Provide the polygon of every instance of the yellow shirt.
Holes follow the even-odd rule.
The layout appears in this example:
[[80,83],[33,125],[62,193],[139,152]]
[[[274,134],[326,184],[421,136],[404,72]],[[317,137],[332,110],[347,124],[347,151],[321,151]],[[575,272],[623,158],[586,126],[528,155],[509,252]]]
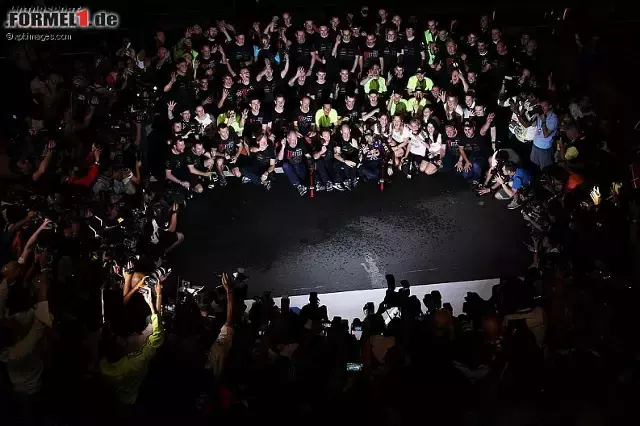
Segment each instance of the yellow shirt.
[[433,87],[433,82],[430,78],[426,77],[424,77],[422,81],[418,81],[418,80],[417,76],[413,76],[408,79],[407,87],[408,91],[413,91],[419,85],[422,87],[423,91],[430,91]]
[[333,126],[337,125],[338,119],[338,115],[335,109],[330,110],[329,116],[325,116],[324,110],[321,108],[316,112],[315,117],[315,123],[319,130],[320,129],[329,128]]
[[375,89],[379,93],[384,93],[387,91],[386,82],[384,78],[382,77],[378,77],[374,79],[371,79],[368,83],[364,85],[364,90],[365,94],[368,94],[371,90]]
[[106,358],[102,358],[99,363],[99,370],[104,379],[115,391],[117,397],[122,404],[133,404],[136,402],[140,388],[147,374],[149,364],[151,360],[155,355],[156,351],[162,344],[164,340],[164,330],[161,322],[157,314],[152,314],[151,318],[152,322],[152,332],[141,349],[125,356],[113,363],[109,362]]

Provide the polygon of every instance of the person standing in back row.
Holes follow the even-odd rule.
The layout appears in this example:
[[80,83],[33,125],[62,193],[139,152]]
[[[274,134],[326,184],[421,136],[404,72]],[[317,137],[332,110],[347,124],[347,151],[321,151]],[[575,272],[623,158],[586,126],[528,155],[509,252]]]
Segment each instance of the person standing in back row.
[[530,158],[532,163],[536,165],[541,170],[549,166],[554,164],[554,158],[553,143],[557,133],[558,121],[558,117],[552,110],[551,104],[548,99],[540,98],[538,103],[539,107],[535,134]]

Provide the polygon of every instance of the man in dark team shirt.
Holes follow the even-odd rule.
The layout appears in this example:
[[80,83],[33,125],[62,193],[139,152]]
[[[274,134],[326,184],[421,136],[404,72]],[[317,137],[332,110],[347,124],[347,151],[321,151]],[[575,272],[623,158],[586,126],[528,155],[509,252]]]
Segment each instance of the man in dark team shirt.
[[250,157],[247,165],[241,168],[243,183],[251,182],[257,185],[262,185],[268,191],[271,187],[271,176],[275,170],[276,156],[273,147],[270,143],[266,134],[262,133],[256,138],[257,146],[250,147]]
[[286,175],[293,187],[297,189],[300,195],[303,196],[307,193],[308,189],[307,181],[308,177],[308,172],[307,163],[310,159],[310,155],[306,146],[306,142],[299,140],[296,130],[290,130],[287,134],[286,139],[282,141],[280,150],[278,156],[278,161],[281,161],[284,174]]
[[213,173],[210,171],[213,165],[213,161],[208,153],[205,152],[202,141],[195,141],[192,147],[186,155],[186,162],[190,175],[190,184],[194,191],[202,194],[204,187],[203,183],[212,188],[213,181],[210,180]]
[[363,141],[360,146],[360,155],[362,159],[361,166],[359,170],[361,176],[368,181],[376,181],[379,179],[384,151],[384,145],[379,135],[374,135],[371,130],[368,129],[364,131]]
[[477,55],[475,55],[474,59],[476,62],[474,68],[479,69],[481,73],[486,73],[490,71],[493,60],[493,55],[489,50],[487,46],[487,42],[483,40],[478,40],[477,45]]
[[304,68],[300,67],[297,71],[295,75],[290,79],[288,83],[289,89],[289,94],[288,99],[291,103],[295,102],[303,96],[307,96],[309,93],[309,84],[307,78],[307,74]]
[[280,63],[282,59],[276,47],[271,45],[270,38],[268,35],[261,35],[260,47],[254,47],[254,57],[255,61],[259,64],[264,64],[269,67],[277,67]]
[[384,69],[384,60],[382,54],[381,48],[376,42],[376,38],[374,34],[367,34],[366,41],[364,46],[362,49],[362,54],[359,59],[360,65],[360,69],[364,71],[368,70],[375,64],[379,65],[381,69]]
[[457,171],[463,174],[465,179],[477,181],[481,178],[483,170],[491,154],[491,146],[488,138],[481,134],[477,133],[472,120],[467,120],[463,123],[464,135],[458,140],[459,150],[459,158],[456,167]]
[[393,69],[393,73],[390,79],[387,83],[387,89],[389,94],[393,92],[401,94],[403,98],[406,93],[407,86],[410,76],[406,75],[402,66],[399,64]]
[[460,156],[459,145],[459,139],[457,127],[454,123],[445,123],[446,145],[446,152],[444,157],[443,166],[444,170],[453,170]]
[[267,104],[274,102],[274,96],[282,84],[282,82],[289,70],[289,56],[285,54],[285,64],[281,72],[274,72],[270,62],[265,62],[265,67],[261,72],[257,74],[256,79],[258,86],[256,91],[262,95],[262,100]]
[[348,124],[352,126],[356,125],[360,118],[360,110],[356,104],[356,98],[355,94],[348,94],[345,99],[343,104],[339,107],[337,109],[339,116],[339,124]]
[[217,46],[214,48],[213,52],[209,45],[204,45],[201,50],[201,55],[197,58],[198,68],[197,77],[201,78],[204,77],[209,80],[213,80],[215,73],[222,58]]
[[492,69],[494,76],[494,81],[499,84],[505,76],[512,76],[515,72],[515,66],[513,58],[509,52],[506,43],[501,40],[496,43],[496,53],[493,58]]
[[315,141],[313,149],[314,166],[315,168],[317,179],[315,190],[319,192],[325,190],[329,192],[333,190],[334,172],[334,151],[335,143],[331,138],[331,130],[325,129],[320,132],[320,138]]
[[187,166],[186,157],[184,153],[185,149],[185,142],[181,139],[174,139],[172,142],[172,148],[166,161],[165,166],[165,174],[166,178],[169,182],[168,193],[172,202],[180,202],[184,201],[184,193],[190,189],[189,174],[189,170]]
[[316,80],[311,83],[309,87],[309,92],[311,97],[316,103],[316,105],[324,99],[328,98],[331,92],[331,86],[329,82],[326,78],[327,74],[326,70],[323,68],[318,68],[316,75]]
[[406,75],[414,75],[416,70],[424,65],[424,62],[426,57],[426,53],[420,38],[415,36],[414,32],[414,28],[411,24],[406,27],[406,37],[402,46],[401,57],[402,55],[402,62]]
[[262,103],[259,99],[253,97],[249,103],[250,109],[245,120],[244,133],[245,137],[253,138],[262,132],[267,130],[267,121],[268,119],[265,115],[264,108],[261,107]]
[[355,78],[352,77],[348,69],[342,68],[340,72],[338,81],[335,83],[334,88],[333,95],[334,99],[338,101],[339,104],[343,102],[348,94],[357,94],[359,85]]
[[163,88],[164,93],[168,93],[170,97],[178,103],[190,103],[191,97],[190,85],[193,80],[193,76],[188,74],[188,66],[187,61],[183,58],[179,58],[176,62],[177,71],[173,72],[169,81]]
[[385,77],[388,82],[398,61],[398,56],[401,52],[402,48],[402,44],[398,41],[396,32],[392,29],[386,29],[386,39],[381,50],[382,65],[381,75]]
[[334,148],[335,168],[336,183],[333,188],[340,191],[349,190],[357,185],[357,164],[358,160],[359,146],[356,140],[351,134],[351,127],[347,124],[343,124],[340,129],[340,135],[338,135],[336,144]]
[[296,68],[301,67],[307,70],[307,75],[311,75],[315,66],[317,58],[316,55],[315,50],[311,42],[306,40],[305,30],[298,30],[295,35],[296,39],[290,46],[289,53],[292,63]]
[[300,101],[300,106],[294,113],[294,127],[301,136],[307,136],[312,137],[311,132],[313,131],[313,127],[315,119],[315,112],[312,112],[310,106],[311,101],[308,96],[304,96]]
[[206,76],[199,79],[199,84],[196,90],[196,103],[202,105],[208,113],[213,114],[213,108],[214,92],[209,80]]
[[340,69],[346,69],[353,74],[356,70],[358,66],[358,59],[360,55],[360,49],[357,43],[352,38],[351,29],[343,29],[340,36],[337,37],[333,48],[332,55],[337,61]]
[[239,74],[240,78],[236,86],[236,95],[239,100],[245,100],[252,95],[255,88],[255,86],[251,78],[250,72],[248,68],[242,68]]
[[253,48],[245,43],[245,34],[236,34],[235,41],[229,48],[228,62],[227,62],[230,73],[235,74],[240,68],[250,66],[253,60]]
[[305,35],[308,37],[312,37],[316,35],[314,21],[310,19],[306,19],[304,23],[304,27]]
[[225,186],[227,182],[224,173],[224,166],[226,165],[230,168],[232,173],[237,177],[241,177],[240,164],[239,164],[244,145],[242,141],[238,137],[234,130],[223,123],[218,125],[218,134],[214,137],[212,153],[216,161],[216,167],[220,181],[221,186]]
[[328,25],[321,25],[319,28],[319,32],[315,34],[314,45],[317,61],[321,62],[331,71],[332,69],[329,65],[328,61],[332,58],[332,53],[333,45],[335,41],[333,37],[330,36]]
[[286,109],[286,102],[283,94],[276,95],[273,108],[269,116],[269,125],[271,133],[275,136],[276,140],[280,140],[284,138],[286,129],[291,128],[289,125],[291,119],[290,115]]
[[363,104],[361,112],[362,121],[366,122],[371,120],[376,121],[381,114],[386,112],[386,109],[384,103],[380,101],[378,92],[375,90],[371,90]]
[[222,86],[221,86],[219,98],[217,105],[218,109],[224,111],[229,110],[235,108],[238,100],[237,93],[237,89],[233,82],[233,79],[231,75],[225,75],[223,78]]

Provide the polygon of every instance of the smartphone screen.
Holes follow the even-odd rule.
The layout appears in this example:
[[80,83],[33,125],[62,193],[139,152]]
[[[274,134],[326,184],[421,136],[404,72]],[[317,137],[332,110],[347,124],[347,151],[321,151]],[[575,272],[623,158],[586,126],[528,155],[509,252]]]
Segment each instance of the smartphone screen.
[[358,372],[362,371],[362,369],[363,365],[360,363],[347,363],[346,366],[346,370],[349,372]]
[[358,340],[360,340],[362,336],[362,327],[360,326],[355,326],[352,331],[352,335]]

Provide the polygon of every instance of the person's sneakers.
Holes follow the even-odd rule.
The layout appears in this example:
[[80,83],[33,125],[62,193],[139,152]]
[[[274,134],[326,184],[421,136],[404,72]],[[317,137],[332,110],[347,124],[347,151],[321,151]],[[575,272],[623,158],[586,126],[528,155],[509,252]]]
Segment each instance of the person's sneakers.
[[353,178],[351,182],[351,186],[354,188],[356,188],[359,182],[359,178],[357,177],[355,178]]
[[330,182],[327,182],[326,186],[326,190],[327,192],[331,192],[334,188],[334,184],[333,183],[329,181]]
[[333,183],[332,188],[338,191],[345,191],[345,189],[343,185],[341,183],[337,182],[335,183]]
[[346,190],[351,190],[352,188],[351,182],[348,180],[347,180],[343,182],[342,185]]
[[219,175],[219,183],[221,187],[223,187],[227,185],[227,180],[223,173],[222,175]]
[[411,180],[412,178],[412,173],[407,173],[406,176],[407,179]]
[[392,175],[393,177],[393,169],[390,165],[387,169],[387,176],[391,177]]
[[513,199],[507,206],[507,209],[512,210],[514,210],[520,208],[521,205],[520,204],[517,200]]
[[319,183],[316,183],[315,187],[315,191],[317,192],[321,192],[326,190],[326,187],[323,185]]
[[300,196],[305,196],[308,191],[307,187],[302,185],[298,185],[297,187],[298,193],[299,191]]
[[248,177],[244,176],[242,178],[242,183],[245,184],[250,183],[251,181]]
[[268,179],[263,182],[263,185],[268,192],[271,188],[271,184],[272,185],[270,180]]

